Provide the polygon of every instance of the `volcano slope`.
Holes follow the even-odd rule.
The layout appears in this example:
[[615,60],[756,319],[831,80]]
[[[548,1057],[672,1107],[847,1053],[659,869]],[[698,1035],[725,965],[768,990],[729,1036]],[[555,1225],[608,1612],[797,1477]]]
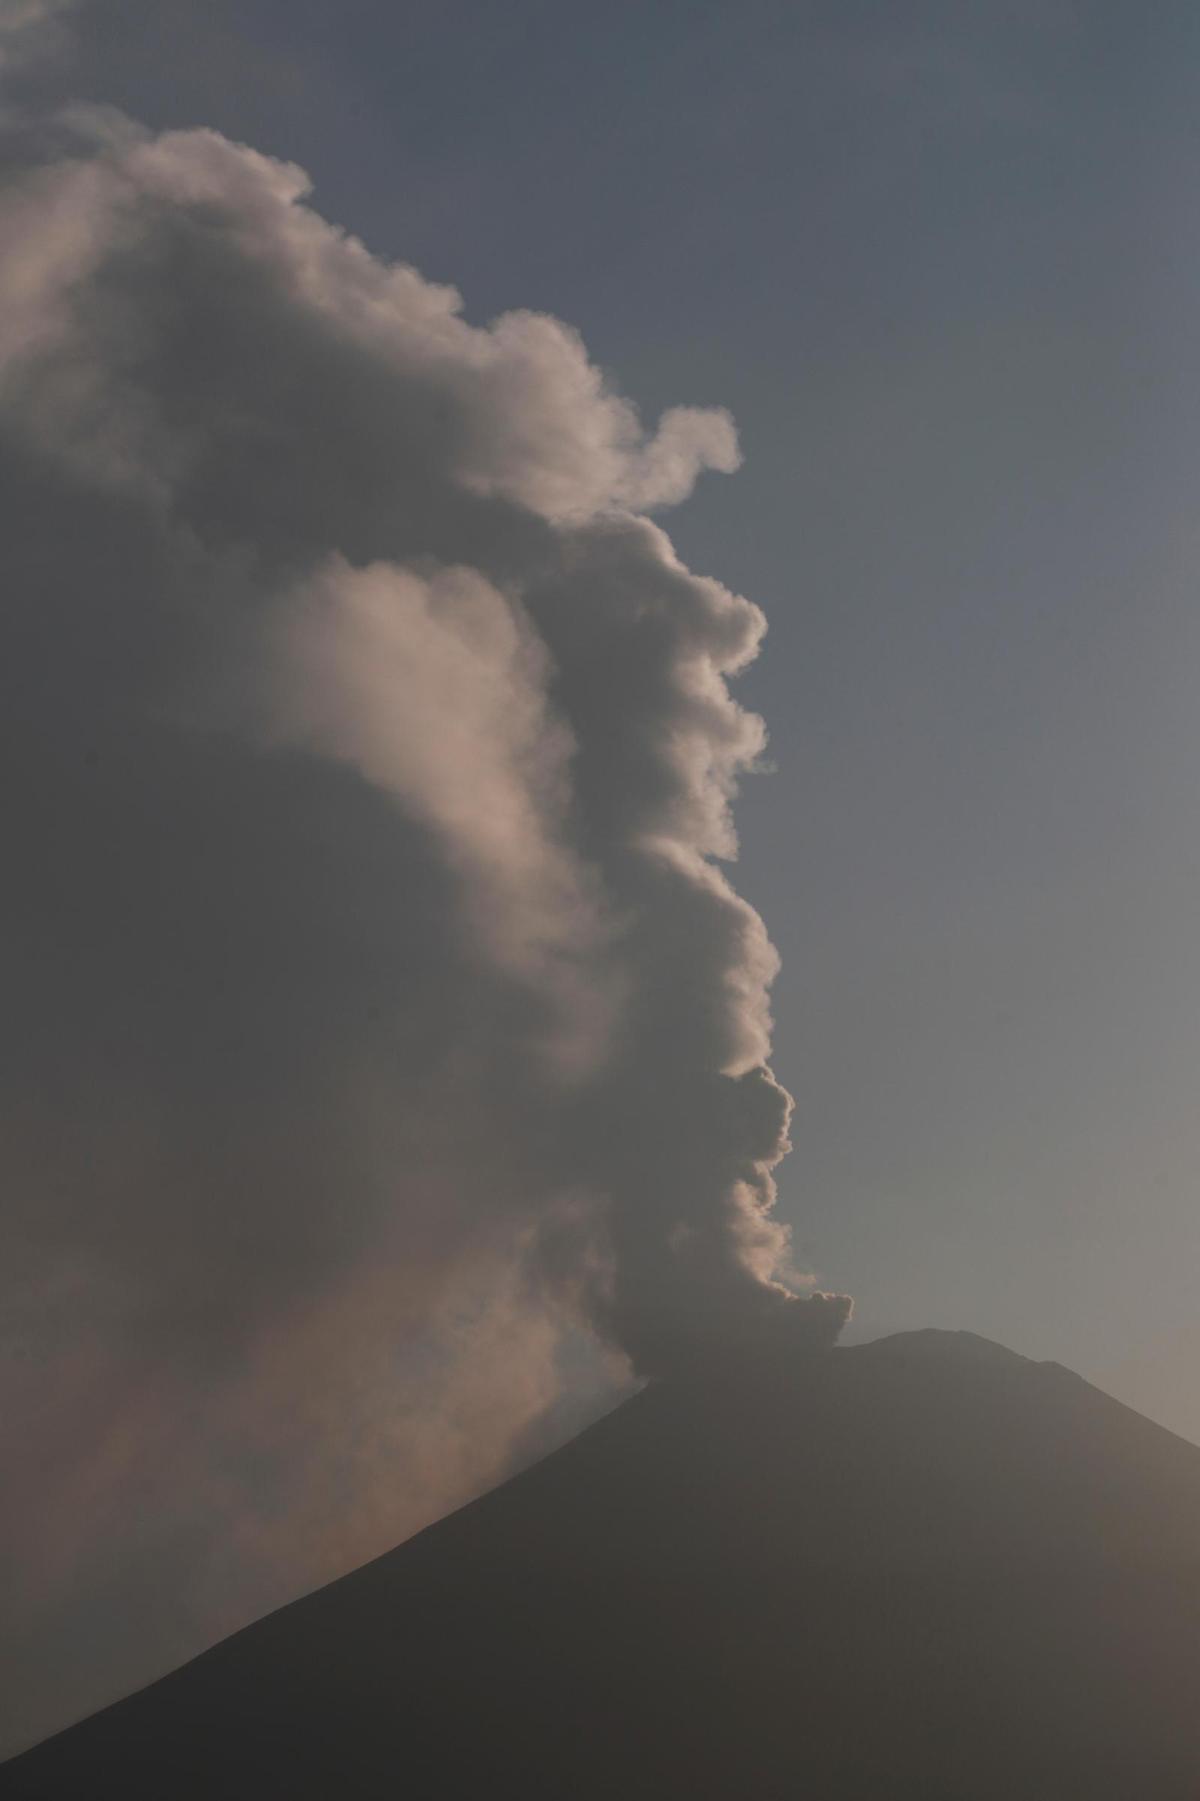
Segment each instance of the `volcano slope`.
[[1195,1801],[1200,1794],[1200,1452],[1055,1365],[1034,1363],[967,1333],[919,1332],[825,1353],[763,1350],[645,1390],[556,1454],[372,1564],[251,1626],[183,1668],[0,1768],[3,1801],[86,1797],[130,1801],[357,1801],[361,1797],[837,1798],[846,1801],[1085,1801]]

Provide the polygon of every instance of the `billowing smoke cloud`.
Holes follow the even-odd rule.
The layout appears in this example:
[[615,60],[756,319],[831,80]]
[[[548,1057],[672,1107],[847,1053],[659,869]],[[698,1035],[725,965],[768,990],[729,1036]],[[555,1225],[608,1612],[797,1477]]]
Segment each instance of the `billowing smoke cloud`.
[[124,1579],[176,1598],[156,1628],[164,1660],[215,1628],[195,1593],[224,1596],[221,1625],[384,1545],[486,1479],[555,1395],[585,1330],[643,1374],[667,1373],[776,1319],[819,1342],[836,1334],[846,1302],[790,1294],[771,1171],[787,1148],[788,1098],[768,1070],[773,948],[719,866],[735,852],[729,801],[764,740],[725,684],[756,652],[764,625],[756,607],[684,568],[647,510],[683,499],[702,470],[737,467],[735,428],[722,411],[671,409],[649,436],[562,323],[527,312],[472,327],[451,290],[379,261],[308,208],[301,172],[202,131],[151,136],[108,116],[22,135],[0,206],[0,466],[4,499],[5,970],[6,1316],[17,1347],[7,1416],[24,1420],[28,1451],[9,1499],[35,1552],[23,1560],[25,1610],[67,1579],[101,1619]]

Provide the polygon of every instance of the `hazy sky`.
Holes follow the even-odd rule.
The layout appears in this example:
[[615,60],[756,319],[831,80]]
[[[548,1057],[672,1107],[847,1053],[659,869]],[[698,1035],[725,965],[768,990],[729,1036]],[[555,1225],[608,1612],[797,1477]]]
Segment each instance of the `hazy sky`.
[[683,555],[759,601],[770,618],[769,646],[738,692],[766,715],[777,775],[749,785],[740,804],[741,887],[761,908],[780,952],[775,1066],[799,1102],[780,1202],[821,1279],[855,1293],[861,1332],[928,1323],[967,1325],[1076,1367],[1179,1430],[1200,1436],[1200,1344],[1193,1290],[1200,1245],[1200,823],[1193,551],[1197,449],[1197,34],[1194,8],[1170,4],[531,4],[167,4],[96,7],[66,86],[117,102],[153,124],[206,122],[307,167],[324,213],[465,292],[470,318],[528,305],[566,317],[647,414],[676,399],[728,405],[739,425],[746,466],[733,481],[709,482],[671,525]]
[[[733,692],[768,721],[772,772],[743,786],[737,880],[780,950],[773,1069],[797,1100],[779,1198],[801,1266],[857,1302],[852,1336],[922,1325],[963,1326],[1074,1368],[1168,1425],[1200,1439],[1200,1333],[1192,1293],[1200,1245],[1200,822],[1192,494],[1200,428],[1194,339],[1200,43],[1190,5],[466,3],[462,0],[91,0],[30,65],[9,67],[13,105],[42,115],[65,100],[108,105],[154,129],[203,126],[309,171],[317,212],[462,295],[472,327],[519,307],[562,317],[650,423],[668,406],[729,408],[741,438],[741,471],[709,476],[664,521],[684,561],[765,609],[770,635]],[[437,461],[479,400],[420,387],[393,418],[359,367],[247,277],[247,316],[267,335],[222,337],[239,301],[190,242],[175,261],[119,264],[86,323],[108,359],[194,433],[213,467],[176,506],[203,563],[252,519],[264,566],[304,569],[298,661],[343,668],[320,633],[335,601],[365,632],[345,681],[387,664],[377,595],[359,567],[394,554],[372,486],[371,445],[400,460],[435,525],[497,588],[421,576],[397,602],[430,625],[411,708],[444,706],[503,749],[470,819],[422,763],[421,832],[451,826],[498,884],[489,931],[517,892],[555,898],[553,1014],[583,964],[599,1008],[602,929],[584,946],[590,856],[624,906],[655,916],[644,969],[671,961],[670,908],[610,853],[632,766],[589,749],[588,720],[669,720],[648,785],[690,720],[638,685],[618,705],[563,621],[552,563],[568,538],[605,610],[624,578],[561,497],[575,479],[589,506],[656,504],[733,459],[726,425],[705,414],[639,446],[584,385],[575,428],[555,397],[583,377],[560,346],[510,344],[512,381],[478,433],[469,506]],[[349,886],[264,939],[245,931],[253,1020],[331,1045],[366,992],[394,921]],[[320,828],[382,892],[411,857],[422,930],[452,938],[444,876],[417,829],[373,862],[378,818],[342,766],[411,793],[413,748],[365,741],[347,689],[313,711],[273,689],[270,742],[315,746],[339,768],[320,792]],[[213,789],[189,752],[166,762],[142,824],[171,792],[247,870],[252,919],[268,919],[309,867],[314,802],[262,770]],[[505,984],[529,946],[511,939],[481,988],[446,948],[455,1021],[480,1009],[513,1163],[486,1173],[503,1205],[563,1171],[537,1130],[541,1089],[505,1048],[534,1029]],[[515,569],[556,659],[579,672],[572,724],[596,762],[583,850],[561,824],[544,673],[496,599]],[[677,1116],[731,1131],[765,1183],[781,1127],[778,1093],[753,1074],[764,956],[752,934],[718,967],[744,972],[747,1088],[727,1119],[680,1082]],[[275,178],[209,147],[137,165],[148,210],[235,199],[271,245]],[[278,419],[324,443],[311,492],[221,461],[243,381],[246,417],[276,388]],[[247,1320],[275,1297],[254,1286],[273,1221],[222,1240],[197,1202],[197,1317],[145,1328],[210,1343],[214,1271],[232,1268]],[[128,941],[154,963],[154,1005],[211,1003],[205,948],[181,961],[143,883]],[[62,832],[51,855],[69,875],[96,853],[103,916],[123,918],[122,839],[105,838],[103,808],[78,844]],[[137,533],[95,503],[77,540],[115,606]],[[292,1309],[347,1246],[316,1205],[278,1286]],[[8,501],[39,558],[64,557],[41,467],[14,478]],[[79,1617],[109,1624],[136,1582],[168,1589],[135,1539],[123,1574],[89,1577]],[[226,1067],[210,1039],[195,1066],[262,1124],[254,1037]],[[269,1497],[294,1447],[261,1449],[261,1471],[235,1433],[222,1478]],[[201,577],[174,544],[135,552],[188,613]],[[632,534],[629,590],[675,594],[657,539]],[[128,1435],[191,1431],[176,1399],[142,1388]],[[754,745],[721,704],[709,719],[716,786]],[[489,863],[488,819],[536,799],[511,867]],[[351,983],[323,977],[297,1002],[287,959],[323,971],[321,933],[336,928]],[[622,1147],[602,1107],[584,1133],[596,1167],[636,1161],[641,1123]],[[183,1604],[129,1669],[170,1661],[200,1630]],[[85,391],[43,394],[22,425],[61,439]],[[751,643],[756,617],[733,604],[711,622],[715,660]],[[452,1204],[420,1251],[434,1288],[455,1268]],[[188,903],[229,923],[220,882],[183,862]],[[681,1043],[712,1023],[683,981],[666,1012]],[[164,1570],[215,1553],[199,1516],[162,1553]],[[437,965],[416,951],[392,973],[419,1013]],[[162,645],[100,687],[139,705]],[[538,1340],[524,1415],[554,1394],[553,1353]],[[256,1395],[285,1405],[298,1369],[255,1364]],[[570,1221],[545,1256],[548,1286],[579,1264]],[[337,1146],[295,1173],[300,1195],[328,1193]],[[326,1568],[308,1546],[346,1497],[325,1491],[295,1567]],[[334,1310],[312,1329],[312,1358],[360,1327]],[[131,790],[159,778],[144,745],[120,742]],[[429,1407],[420,1360],[406,1367],[397,1414]],[[479,1367],[508,1356],[507,1318],[479,1333]],[[344,1559],[398,1525],[385,1510],[345,1538]],[[494,1396],[473,1393],[460,1439],[494,1418]],[[504,665],[500,704],[462,647]],[[113,654],[95,627],[74,682]],[[73,1626],[81,1697],[97,1651]],[[639,1106],[635,1062],[606,1104]],[[216,1178],[241,1142],[241,1124],[211,1150]],[[523,405],[541,421],[527,439],[503,437]],[[356,564],[312,563],[305,535]],[[454,1444],[461,1486],[487,1468]],[[40,1651],[61,1672],[60,1620]],[[121,452],[145,453],[135,408]],[[457,337],[465,370],[486,341]],[[546,458],[560,433],[568,473]]]

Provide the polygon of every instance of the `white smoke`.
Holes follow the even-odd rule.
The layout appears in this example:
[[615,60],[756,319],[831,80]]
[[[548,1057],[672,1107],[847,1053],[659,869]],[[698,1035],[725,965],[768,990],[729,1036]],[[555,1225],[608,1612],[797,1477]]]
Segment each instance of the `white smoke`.
[[[3,629],[11,866],[6,906],[9,1315],[36,1351],[12,1398],[35,1422],[61,1390],[48,1450],[63,1472],[54,1501],[30,1483],[27,1518],[46,1582],[120,1539],[123,1502],[170,1450],[203,1543],[251,1545],[226,1586],[244,1596],[265,1535],[291,1545],[283,1588],[378,1548],[494,1472],[509,1442],[555,1394],[562,1343],[584,1327],[647,1374],[670,1371],[781,1312],[818,1340],[837,1333],[845,1302],[789,1295],[771,1171],[787,1148],[788,1098],[768,1070],[773,948],[718,864],[736,853],[729,803],[765,739],[726,684],[756,654],[764,623],[755,606],[685,568],[644,510],[684,498],[702,470],[737,467],[736,433],[725,412],[674,408],[649,435],[564,325],[531,312],[472,327],[453,291],[379,259],[309,209],[302,173],[205,131],[151,136],[111,120],[60,126],[52,153],[20,143],[0,206],[0,449],[10,601]],[[346,1539],[331,1522],[373,1515],[384,1492],[386,1519]],[[316,1466],[338,1468],[337,1497],[313,1501]],[[166,1539],[162,1559],[178,1585],[186,1551]]]

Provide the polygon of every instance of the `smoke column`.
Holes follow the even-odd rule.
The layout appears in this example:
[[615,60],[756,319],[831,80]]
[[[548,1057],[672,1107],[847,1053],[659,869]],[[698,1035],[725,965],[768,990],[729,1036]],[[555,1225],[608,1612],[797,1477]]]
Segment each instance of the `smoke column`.
[[0,448],[7,575],[3,635],[6,806],[4,1136],[7,1406],[26,1447],[7,1501],[24,1557],[12,1617],[39,1621],[46,1665],[144,1588],[152,1643],[108,1644],[108,1663],[128,1680],[414,1527],[501,1469],[515,1437],[556,1397],[586,1332],[640,1374],[669,1374],[776,1319],[813,1343],[834,1338],[849,1303],[791,1292],[771,1173],[786,1149],[789,1100],[768,1069],[773,952],[760,919],[729,885],[734,785],[761,753],[764,731],[726,686],[757,652],[764,624],[755,606],[683,567],[650,512],[685,498],[702,470],[737,468],[737,435],[723,411],[672,408],[648,434],[564,324],[530,312],[471,326],[454,291],[376,258],[309,208],[303,174],[204,130],[153,137],[112,114],[9,128],[0,224]]

